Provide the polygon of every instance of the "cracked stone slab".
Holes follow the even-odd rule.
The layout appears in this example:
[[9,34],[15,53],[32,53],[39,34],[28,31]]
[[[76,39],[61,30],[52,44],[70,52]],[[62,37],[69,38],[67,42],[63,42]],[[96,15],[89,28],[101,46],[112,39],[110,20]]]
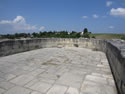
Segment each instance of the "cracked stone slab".
[[56,83],[64,85],[73,87],[80,88],[80,86],[83,80],[83,76],[70,73],[66,73],[60,77],[57,81]]
[[111,86],[107,85],[101,85],[101,84],[90,81],[84,81],[81,88],[81,92],[84,94],[117,94],[117,92],[115,88]]
[[65,94],[65,93],[67,89],[67,87],[65,86],[59,85],[55,85],[46,93],[49,94]]
[[31,86],[29,87],[30,89],[38,91],[42,93],[46,93],[47,91],[52,85],[44,82],[37,82],[35,83]]
[[17,77],[16,78],[11,80],[10,82],[14,83],[14,84],[23,86],[24,85],[30,81],[34,78],[33,76],[25,75],[21,75]]
[[18,86],[16,86],[12,88],[3,94],[30,94],[31,90]]
[[95,76],[91,75],[87,75],[85,79],[86,80],[98,83],[103,84],[108,84],[107,80],[106,79],[106,78]]
[[0,81],[0,87],[6,90],[7,90],[15,86],[15,85],[9,82],[2,81],[1,83]]
[[44,94],[36,91],[34,91],[30,94]]
[[45,71],[44,69],[37,69],[33,71],[28,74],[29,75],[36,76]]
[[69,88],[66,93],[67,94],[79,94],[79,90],[77,88],[69,87]]
[[2,94],[6,91],[4,89],[0,88],[0,94]]
[[58,79],[58,75],[45,72],[45,73],[40,74],[39,77],[48,78],[54,80]]

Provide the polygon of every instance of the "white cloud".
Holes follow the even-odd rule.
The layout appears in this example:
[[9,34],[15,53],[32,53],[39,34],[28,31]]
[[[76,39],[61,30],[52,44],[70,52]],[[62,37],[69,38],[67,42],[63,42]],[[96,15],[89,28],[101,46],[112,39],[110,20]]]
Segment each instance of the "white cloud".
[[41,31],[46,27],[42,26],[38,29]]
[[[31,25],[26,23],[25,18],[23,16],[17,16],[15,19],[12,20],[2,20],[2,21],[0,21],[0,23],[1,25],[4,25],[4,28],[6,27],[6,28],[8,28],[9,31],[9,27],[11,30],[10,31],[38,31],[38,30],[41,30],[44,29],[43,26],[40,27],[40,29],[36,25]],[[14,29],[12,30],[12,29]],[[10,27],[11,27],[11,28]]]
[[113,7],[110,11],[110,14],[114,16],[118,16],[125,17],[125,8],[119,8],[115,9]]
[[25,23],[25,21],[24,17],[20,16],[17,16],[13,21],[13,23]]
[[109,26],[110,29],[114,29],[114,26]]
[[113,3],[112,1],[107,1],[106,4],[107,7],[111,6]]
[[11,21],[6,20],[2,20],[1,22],[0,20],[0,24],[11,24]]
[[83,19],[87,19],[89,17],[87,16],[82,16]]
[[97,18],[98,18],[100,17],[96,14],[92,15],[92,17],[96,19]]

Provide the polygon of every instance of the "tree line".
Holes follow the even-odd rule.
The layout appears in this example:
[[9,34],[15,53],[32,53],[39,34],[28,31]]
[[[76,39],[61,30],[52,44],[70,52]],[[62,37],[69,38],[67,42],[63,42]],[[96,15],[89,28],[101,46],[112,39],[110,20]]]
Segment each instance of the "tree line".
[[72,31],[73,32],[63,31],[58,32],[56,31],[48,31],[47,33],[47,31],[36,33],[37,32],[29,33],[20,33],[10,34],[0,35],[0,38],[5,39],[5,38],[9,39],[13,39],[28,38],[78,38],[82,37],[86,38],[90,38],[90,36],[91,32],[88,32],[88,29],[86,28],[82,31],[84,32],[80,32]]

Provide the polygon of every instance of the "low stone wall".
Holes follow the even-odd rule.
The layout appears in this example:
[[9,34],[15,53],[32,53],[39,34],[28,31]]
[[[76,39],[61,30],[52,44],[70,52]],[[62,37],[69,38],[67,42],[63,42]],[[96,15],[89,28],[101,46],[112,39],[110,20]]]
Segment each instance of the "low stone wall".
[[107,56],[108,60],[110,64],[111,70],[112,68],[113,75],[115,79],[117,85],[118,91],[119,89],[119,94],[125,94],[125,43],[123,43],[119,41],[107,41],[106,47],[106,51],[105,52]]
[[31,50],[41,48],[57,47],[82,47],[89,48],[93,48],[94,44],[93,46],[93,40],[85,39],[67,39],[69,38],[65,39],[57,38],[58,39],[54,38],[50,39],[46,38],[42,39],[25,39],[17,40],[19,39],[13,40],[6,40],[0,41],[0,56],[4,56],[17,53]]
[[125,42],[124,42],[113,40],[89,39],[85,39],[81,38],[79,39],[61,38],[55,38],[47,39],[49,38],[46,38],[42,39],[30,39],[12,40],[6,40],[0,41],[0,56],[4,56],[17,53],[31,50],[36,49],[42,48],[57,47],[61,48],[62,47],[77,47],[88,48],[96,50],[99,50],[105,52],[109,62],[117,87],[119,94],[125,94]]

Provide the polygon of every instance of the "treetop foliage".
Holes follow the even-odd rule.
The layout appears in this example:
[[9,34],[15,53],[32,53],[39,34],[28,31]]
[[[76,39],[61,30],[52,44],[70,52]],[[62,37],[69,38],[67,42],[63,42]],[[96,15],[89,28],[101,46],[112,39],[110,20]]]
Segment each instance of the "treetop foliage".
[[12,34],[0,35],[0,38],[5,39],[3,38],[12,39],[29,38],[81,38],[79,37],[91,38],[89,37],[90,33],[90,31],[89,33],[87,28],[85,28],[83,32],[79,32],[73,31],[72,32],[64,31],[56,32],[58,31],[48,31],[47,33],[47,31],[36,33],[37,32],[29,33],[18,33]]

